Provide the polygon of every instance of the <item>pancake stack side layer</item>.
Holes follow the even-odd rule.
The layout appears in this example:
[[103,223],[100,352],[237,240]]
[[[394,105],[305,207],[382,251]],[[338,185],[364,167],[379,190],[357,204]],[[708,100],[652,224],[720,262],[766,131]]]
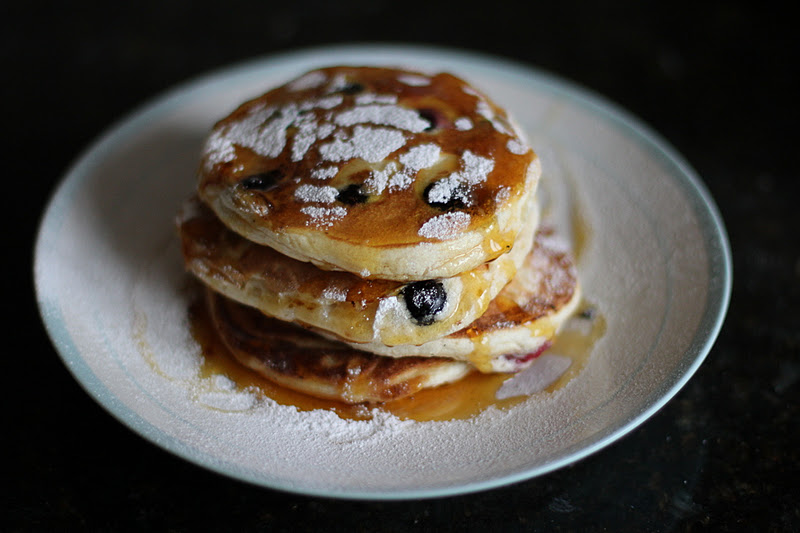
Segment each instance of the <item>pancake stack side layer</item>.
[[536,192],[541,172],[539,160],[507,113],[470,84],[449,74],[429,74],[378,67],[333,67],[314,70],[242,105],[214,126],[203,149],[196,196],[188,200],[177,220],[186,268],[209,288],[207,300],[213,323],[230,352],[242,363],[281,385],[318,397],[354,403],[388,401],[459,379],[470,372],[515,372],[529,365],[547,346],[579,301],[579,282],[568,249],[548,224],[540,224]]

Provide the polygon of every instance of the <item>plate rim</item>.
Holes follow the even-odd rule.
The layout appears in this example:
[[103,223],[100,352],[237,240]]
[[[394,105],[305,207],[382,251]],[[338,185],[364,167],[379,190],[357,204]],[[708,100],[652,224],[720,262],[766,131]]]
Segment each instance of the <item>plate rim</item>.
[[[214,472],[262,487],[306,495],[362,500],[399,500],[439,497],[477,492],[512,484],[543,475],[579,461],[622,438],[655,414],[681,390],[705,360],[720,332],[730,303],[733,276],[730,244],[719,210],[698,174],[672,145],[637,117],[606,98],[574,82],[528,64],[497,56],[471,50],[413,44],[379,44],[358,43],[333,46],[314,46],[260,56],[207,72],[176,85],[146,100],[102,131],[69,165],[52,191],[40,218],[34,247],[33,272],[37,306],[48,335],[62,362],[82,388],[107,412],[141,437],[183,459]],[[528,86],[532,83],[591,110],[626,131],[652,154],[656,154],[674,170],[670,175],[692,203],[692,211],[704,223],[700,224],[704,247],[709,253],[709,281],[706,307],[689,347],[678,363],[684,370],[663,390],[654,391],[643,403],[647,408],[592,443],[546,464],[493,478],[461,484],[386,492],[352,490],[341,492],[289,483],[271,482],[260,475],[218,458],[166,434],[162,429],[146,421],[134,410],[122,404],[88,365],[70,336],[60,311],[42,291],[43,266],[40,260],[44,252],[46,230],[56,222],[58,202],[63,202],[104,155],[105,151],[141,128],[150,117],[159,115],[189,93],[210,89],[210,84],[232,84],[232,78],[267,69],[271,66],[285,66],[300,62],[324,64],[325,58],[380,55],[412,58],[415,54],[432,57],[439,61],[449,58],[462,62],[468,61],[479,70],[492,71]]]

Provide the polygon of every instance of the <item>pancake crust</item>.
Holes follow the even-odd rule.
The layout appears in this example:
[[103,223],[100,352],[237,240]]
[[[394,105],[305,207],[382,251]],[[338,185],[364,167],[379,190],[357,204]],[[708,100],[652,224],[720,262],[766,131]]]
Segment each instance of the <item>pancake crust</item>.
[[207,289],[206,300],[215,329],[230,353],[242,364],[274,382],[288,388],[319,398],[336,400],[348,403],[373,403],[391,401],[413,394],[422,389],[434,387],[460,379],[473,369],[466,363],[447,359],[423,357],[389,358],[362,352],[344,344],[322,338],[302,328],[270,318],[250,307],[237,303]]
[[[401,344],[420,344],[436,339],[465,327],[484,313],[492,300],[511,279],[525,259],[533,243],[533,234],[538,222],[538,208],[534,196],[530,203],[526,224],[511,252],[504,254],[493,261],[453,277],[420,283],[406,283],[382,280],[367,280],[347,272],[322,270],[309,263],[290,258],[268,247],[256,244],[227,229],[206,206],[195,200],[188,201],[178,221],[184,259],[187,268],[208,286],[232,299],[257,308],[269,316],[322,329],[343,340],[358,343],[372,343],[390,346]],[[409,305],[408,299],[416,291],[428,287],[437,288],[444,299],[437,313],[421,315],[422,310]]]
[[376,343],[350,344],[363,350],[391,357],[425,356],[444,357],[467,361],[483,372],[515,372],[529,365],[533,358],[547,348],[562,325],[575,311],[580,302],[581,293],[576,270],[566,242],[557,235],[551,225],[543,222],[537,231],[533,248],[513,279],[490,304],[484,314],[467,327],[445,337],[419,345],[384,346]]
[[509,251],[524,223],[524,207],[537,186],[540,173],[539,160],[504,111],[467,83],[449,74],[428,75],[395,69],[363,67],[334,67],[313,71],[244,104],[215,125],[205,145],[199,174],[198,193],[228,227],[251,240],[302,261],[309,261],[324,269],[349,271],[365,278],[411,281],[450,277],[492,260]]

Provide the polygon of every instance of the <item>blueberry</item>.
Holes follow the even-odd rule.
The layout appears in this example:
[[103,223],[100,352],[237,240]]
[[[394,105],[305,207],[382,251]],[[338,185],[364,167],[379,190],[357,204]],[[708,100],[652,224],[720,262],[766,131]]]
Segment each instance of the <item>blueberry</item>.
[[263,191],[268,190],[276,186],[283,174],[278,170],[272,170],[266,172],[252,175],[247,177],[240,181],[242,187],[247,190],[258,190]]
[[337,192],[336,200],[348,205],[352,205],[365,202],[369,198],[361,190],[361,186],[357,184],[351,184]]
[[337,92],[345,94],[350,95],[358,94],[364,90],[364,86],[362,84],[355,82],[350,82],[345,85],[336,91]]
[[436,111],[432,109],[424,108],[426,109],[419,109],[418,113],[421,118],[429,123],[429,126],[422,131],[430,131],[436,128],[439,124],[438,115]]
[[426,203],[432,207],[445,211],[449,211],[457,209],[464,209],[471,203],[468,186],[461,184],[454,185],[450,184],[445,185],[441,184],[437,185],[438,182],[432,182],[426,188],[423,193],[424,198]]
[[447,297],[446,292],[441,282],[436,280],[426,280],[409,284],[403,289],[402,293],[406,306],[410,313],[414,321],[420,325],[426,326],[433,323],[435,315],[442,311],[445,305]]

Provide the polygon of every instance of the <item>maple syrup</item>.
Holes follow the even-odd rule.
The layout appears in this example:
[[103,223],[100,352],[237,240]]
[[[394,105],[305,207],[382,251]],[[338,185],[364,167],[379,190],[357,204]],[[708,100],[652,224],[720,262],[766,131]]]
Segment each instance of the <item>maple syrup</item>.
[[[238,363],[217,336],[206,307],[200,300],[191,306],[190,319],[193,335],[201,348],[203,359],[201,378],[208,378],[218,375],[224,375],[236,384],[239,390],[253,392],[269,398],[282,405],[291,405],[302,411],[324,409],[332,411],[342,418],[358,420],[369,419],[371,409],[376,408],[391,413],[399,418],[420,421],[440,421],[471,418],[489,407],[505,409],[524,401],[526,396],[499,399],[495,396],[503,383],[514,375],[506,374],[485,374],[475,371],[457,382],[430,389],[425,389],[405,398],[369,406],[320,399],[280,386]],[[563,387],[580,372],[587,360],[594,342],[605,333],[605,319],[589,307],[584,304],[571,320],[575,324],[567,324],[558,336],[549,351],[572,359],[572,363],[566,372],[543,392],[552,392]]]
[[[430,389],[424,389],[410,396],[389,402],[367,406],[320,399],[280,386],[238,363],[218,337],[206,307],[200,298],[190,309],[190,319],[193,335],[200,346],[204,358],[201,373],[202,378],[224,375],[235,383],[239,390],[252,392],[271,399],[279,404],[293,406],[302,411],[321,409],[332,411],[344,419],[364,420],[371,418],[371,411],[376,408],[391,413],[399,418],[420,421],[441,421],[472,418],[490,407],[506,409],[524,401],[528,396],[520,396],[498,399],[497,392],[506,380],[511,379],[515,374],[486,374],[474,371],[457,382]],[[561,389],[577,376],[585,366],[595,344],[606,332],[606,322],[598,308],[583,300],[574,314],[563,326],[547,352],[570,358],[571,364],[564,373],[540,393],[547,394]],[[575,262],[579,261],[588,246],[592,230],[577,206],[573,206],[570,216],[573,236],[573,251]],[[550,336],[551,332],[541,331],[542,335]],[[482,347],[476,343],[476,351]]]

